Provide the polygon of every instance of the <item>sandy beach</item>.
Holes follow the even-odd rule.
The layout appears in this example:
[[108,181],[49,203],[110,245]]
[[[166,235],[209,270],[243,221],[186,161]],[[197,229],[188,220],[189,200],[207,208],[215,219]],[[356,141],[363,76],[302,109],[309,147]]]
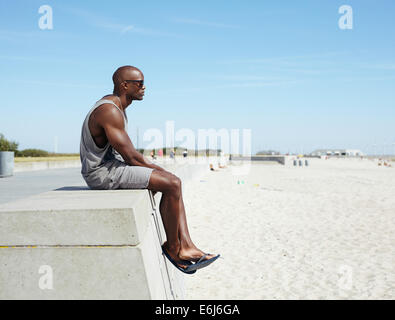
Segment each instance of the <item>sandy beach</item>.
[[184,199],[192,239],[202,249],[212,253],[220,253],[223,258],[192,276],[185,276],[186,299],[395,299],[395,169],[377,165],[377,161],[356,159],[309,159],[309,167],[284,166],[272,163],[253,163],[247,176],[233,176],[231,167],[208,173],[197,181],[190,182],[184,190]]

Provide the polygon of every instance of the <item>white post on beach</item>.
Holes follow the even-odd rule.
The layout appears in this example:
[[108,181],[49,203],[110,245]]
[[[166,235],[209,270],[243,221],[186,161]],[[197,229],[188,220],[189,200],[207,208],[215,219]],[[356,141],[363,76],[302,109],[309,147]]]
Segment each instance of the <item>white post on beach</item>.
[[137,144],[136,142],[137,148],[138,151],[139,147],[139,127],[137,127],[136,132],[137,140],[136,138],[137,142],[136,140]]
[[57,153],[58,151],[58,136],[55,136],[54,139],[54,153]]

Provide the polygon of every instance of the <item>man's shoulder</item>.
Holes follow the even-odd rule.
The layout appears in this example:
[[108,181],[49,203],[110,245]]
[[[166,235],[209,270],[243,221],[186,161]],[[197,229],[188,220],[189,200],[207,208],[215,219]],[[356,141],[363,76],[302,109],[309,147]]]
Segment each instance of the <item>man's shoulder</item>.
[[122,115],[117,108],[117,107],[110,103],[105,102],[96,108],[95,113],[95,119],[98,124],[103,125],[101,124],[112,123],[114,124],[123,123],[123,119]]

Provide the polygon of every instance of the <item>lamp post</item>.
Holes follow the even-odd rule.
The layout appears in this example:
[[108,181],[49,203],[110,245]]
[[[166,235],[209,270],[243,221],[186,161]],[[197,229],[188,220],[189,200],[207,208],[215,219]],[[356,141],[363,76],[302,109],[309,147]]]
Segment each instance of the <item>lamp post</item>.
[[373,149],[373,155],[376,156],[377,155],[376,152],[376,144],[374,144],[372,145]]
[[137,126],[137,134],[136,132],[137,137],[137,141],[136,146],[137,144],[137,151],[139,148],[139,129]]

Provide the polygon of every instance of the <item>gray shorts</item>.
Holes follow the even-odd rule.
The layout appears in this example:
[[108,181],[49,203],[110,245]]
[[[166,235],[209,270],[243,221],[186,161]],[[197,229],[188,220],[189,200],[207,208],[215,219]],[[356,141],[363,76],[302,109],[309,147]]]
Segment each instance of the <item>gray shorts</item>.
[[92,174],[91,174],[89,178],[85,178],[85,180],[92,189],[112,190],[117,189],[145,189],[148,187],[151,174],[154,169],[140,166],[130,166],[121,161],[115,159],[105,163],[101,168]]
[[139,166],[130,166],[122,162],[118,161],[119,163],[114,170],[109,183],[109,189],[145,189],[148,187],[151,174],[153,169],[145,167]]

